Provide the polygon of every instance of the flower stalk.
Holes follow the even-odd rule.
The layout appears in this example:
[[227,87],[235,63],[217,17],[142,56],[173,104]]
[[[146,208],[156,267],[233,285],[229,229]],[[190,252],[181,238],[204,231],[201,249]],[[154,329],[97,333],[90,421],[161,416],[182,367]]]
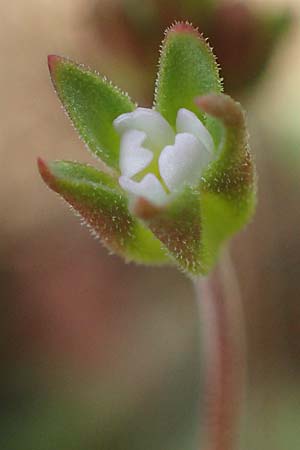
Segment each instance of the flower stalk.
[[195,279],[195,287],[197,299],[200,310],[203,334],[205,378],[205,398],[204,429],[206,444],[204,448],[208,450],[235,450],[238,445],[238,432],[244,394],[245,378],[245,347],[244,330],[240,295],[239,288],[229,254],[225,254],[215,270],[207,277],[203,277]]

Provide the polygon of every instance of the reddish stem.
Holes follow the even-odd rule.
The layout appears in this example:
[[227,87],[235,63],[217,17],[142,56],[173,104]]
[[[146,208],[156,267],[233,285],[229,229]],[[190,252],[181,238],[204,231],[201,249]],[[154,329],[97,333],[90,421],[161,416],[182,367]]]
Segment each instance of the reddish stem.
[[243,325],[239,291],[229,258],[225,259],[215,270],[211,275],[206,278],[198,279],[195,283],[197,295],[200,306],[204,345],[206,386],[205,393],[206,400],[205,427],[207,443],[205,448],[209,450],[232,450],[236,448],[240,414],[243,395],[245,364],[245,355]]

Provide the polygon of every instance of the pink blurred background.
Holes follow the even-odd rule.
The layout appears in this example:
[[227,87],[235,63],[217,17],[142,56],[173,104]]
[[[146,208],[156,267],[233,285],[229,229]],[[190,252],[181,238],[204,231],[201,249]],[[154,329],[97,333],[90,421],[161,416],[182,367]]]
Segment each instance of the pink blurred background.
[[1,2],[0,48],[3,58],[0,72],[1,164],[0,214],[1,369],[0,446],[4,450],[100,449],[109,450],[144,449],[169,450],[198,448],[202,396],[200,333],[192,285],[174,269],[153,269],[124,264],[118,257],[109,255],[79,223],[62,201],[45,187],[36,170],[36,156],[93,162],[65,117],[49,81],[46,59],[48,53],[64,55],[88,65],[106,75],[144,106],[150,105],[155,76],[157,52],[163,29],[175,19],[188,18],[210,38],[224,69],[225,86],[247,108],[252,145],[257,160],[259,179],[259,205],[254,221],[233,241],[232,249],[243,296],[248,339],[248,395],[245,410],[242,449],[297,449],[299,445],[300,392],[299,388],[300,356],[300,201],[300,135],[299,122],[300,38],[298,1],[238,2],[159,2],[153,0],[137,3],[133,1],[41,0]]

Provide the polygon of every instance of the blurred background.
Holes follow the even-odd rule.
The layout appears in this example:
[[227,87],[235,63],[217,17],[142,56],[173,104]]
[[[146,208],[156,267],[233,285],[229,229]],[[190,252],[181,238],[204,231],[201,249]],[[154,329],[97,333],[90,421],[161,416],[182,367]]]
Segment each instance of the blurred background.
[[10,2],[1,0],[0,43],[2,58],[0,74],[0,156],[1,178],[0,201],[0,343],[0,448],[4,450],[197,450],[201,441],[201,400],[203,396],[200,331],[192,288],[189,282],[174,269],[152,269],[124,264],[117,256],[111,256],[93,239],[66,207],[41,181],[36,168],[36,157],[92,161],[65,117],[49,81],[46,56],[51,53],[68,56],[105,74],[145,107],[151,105],[159,45],[165,28],[176,19],[188,19],[208,37],[220,61],[226,91],[242,102],[247,111],[253,150],[256,156],[259,178],[259,203],[255,219],[233,242],[232,249],[243,296],[248,342],[248,392],[243,421],[242,450],[263,449],[269,450],[298,449],[300,444],[300,155],[300,57],[299,0],[238,1],[202,0],[89,0],[17,0]]

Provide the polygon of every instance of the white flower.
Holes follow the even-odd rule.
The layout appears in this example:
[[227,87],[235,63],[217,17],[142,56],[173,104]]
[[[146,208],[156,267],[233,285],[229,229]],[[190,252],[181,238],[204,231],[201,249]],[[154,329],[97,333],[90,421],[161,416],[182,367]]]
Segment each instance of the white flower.
[[121,137],[120,152],[120,166],[121,174],[119,181],[122,188],[134,197],[142,197],[159,206],[167,203],[171,197],[181,190],[184,184],[196,185],[199,181],[201,174],[213,158],[214,145],[211,135],[202,123],[193,112],[183,108],[178,111],[176,122],[176,135],[173,129],[160,113],[151,109],[137,108],[135,111],[123,114],[114,120],[114,126]]

